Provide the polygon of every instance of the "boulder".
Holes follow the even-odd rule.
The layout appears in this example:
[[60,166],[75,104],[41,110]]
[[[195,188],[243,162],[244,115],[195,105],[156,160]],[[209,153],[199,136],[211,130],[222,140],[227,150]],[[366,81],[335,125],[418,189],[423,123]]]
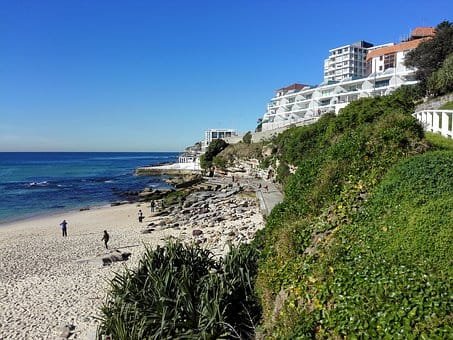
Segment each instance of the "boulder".
[[128,260],[131,255],[131,253],[129,252],[122,252],[118,250],[113,250],[106,256],[102,257],[102,261],[104,266],[112,264],[113,262],[126,261]]
[[152,232],[156,229],[150,228],[149,229],[145,229],[140,232],[143,234],[147,234]]
[[192,235],[195,237],[199,236],[203,234],[203,231],[199,229],[196,229],[192,231]]

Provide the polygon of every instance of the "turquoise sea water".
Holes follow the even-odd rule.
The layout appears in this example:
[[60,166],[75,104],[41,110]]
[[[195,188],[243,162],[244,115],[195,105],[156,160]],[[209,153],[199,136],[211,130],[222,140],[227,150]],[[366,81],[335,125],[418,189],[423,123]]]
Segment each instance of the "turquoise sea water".
[[177,161],[178,153],[171,152],[159,153],[40,153],[0,153],[0,223],[26,218],[32,216],[66,211],[85,207],[105,204],[124,199],[123,192],[140,190],[146,187],[166,187],[161,176],[135,176],[134,171],[136,167]]

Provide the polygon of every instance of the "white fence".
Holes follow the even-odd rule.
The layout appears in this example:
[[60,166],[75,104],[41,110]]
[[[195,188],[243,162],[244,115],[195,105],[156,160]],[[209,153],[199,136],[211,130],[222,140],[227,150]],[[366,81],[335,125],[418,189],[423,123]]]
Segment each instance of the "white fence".
[[440,134],[445,137],[449,138],[453,138],[453,133],[452,129],[453,121],[453,110],[423,110],[414,113],[413,116],[422,123],[425,130],[431,132]]

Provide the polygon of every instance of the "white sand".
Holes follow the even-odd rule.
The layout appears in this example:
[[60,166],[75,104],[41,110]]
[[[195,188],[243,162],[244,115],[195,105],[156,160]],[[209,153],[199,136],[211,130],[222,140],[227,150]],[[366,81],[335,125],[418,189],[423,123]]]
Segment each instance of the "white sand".
[[[170,229],[158,229],[149,234],[140,233],[152,219],[146,204],[130,204],[114,207],[107,207],[27,220],[0,226],[0,251],[2,258],[0,265],[0,339],[58,339],[63,325],[73,322],[78,339],[90,339],[97,324],[95,317],[106,296],[108,284],[107,280],[113,277],[114,273],[123,270],[125,266],[135,268],[145,249],[145,244],[153,248],[158,244],[162,244],[171,236],[183,239],[192,239],[192,228]],[[250,216],[243,220],[225,221],[204,232],[210,237],[205,246],[223,249],[226,226],[237,229],[243,229],[250,225],[262,227],[264,223],[258,207],[251,207]],[[109,248],[131,252],[132,256],[128,262],[115,262],[112,266],[102,267],[100,258],[107,253],[102,242],[103,230],[107,230],[110,235]],[[68,238],[63,238],[59,224],[65,218],[68,222]],[[145,221],[140,224],[137,217],[139,208],[145,213]]]
[[[135,266],[144,250],[144,243],[152,247],[165,242],[161,241],[170,235],[178,236],[179,231],[168,229],[157,231],[150,234],[139,233],[150,219],[147,215],[149,211],[144,204],[140,207],[136,203],[114,207],[109,207],[32,219],[0,226],[0,251],[2,259],[0,263],[0,339],[57,339],[61,332],[60,327],[72,321],[76,325],[77,339],[87,339],[87,330],[95,328],[96,322],[94,317],[105,296],[108,278],[112,278],[115,272],[123,269],[124,265]],[[133,257],[127,262],[116,263],[111,266],[103,267],[100,260],[95,258],[106,253],[102,239],[104,229],[108,230],[110,237],[109,247],[131,252]],[[68,238],[63,238],[59,224],[65,218],[68,222]],[[141,225],[138,221],[137,212],[141,208],[145,215],[145,220]]]

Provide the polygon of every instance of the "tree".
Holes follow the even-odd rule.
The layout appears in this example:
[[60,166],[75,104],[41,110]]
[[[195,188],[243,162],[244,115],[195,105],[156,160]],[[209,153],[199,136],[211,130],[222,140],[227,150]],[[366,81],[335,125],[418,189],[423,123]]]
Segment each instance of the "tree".
[[453,91],[453,52],[445,60],[441,68],[433,73],[428,80],[427,84],[427,88],[430,94],[436,96],[445,94]]
[[247,144],[251,144],[252,139],[252,135],[250,131],[248,131],[243,137],[242,142],[243,140],[243,143]]
[[209,145],[206,151],[200,158],[200,166],[204,169],[208,169],[212,166],[212,162],[215,156],[217,155],[226,148],[229,144],[227,143],[222,139],[214,139]]
[[453,53],[453,22],[445,21],[436,26],[436,32],[435,36],[431,39],[423,42],[415,49],[409,52],[404,63],[408,67],[414,67],[417,69],[416,73],[416,77],[420,82],[420,84],[424,90],[427,88],[427,83],[430,76],[436,71],[441,68],[442,65],[447,56]]
[[257,127],[255,128],[255,132],[261,132],[262,130],[262,125],[263,123],[262,118],[259,118],[257,121]]

